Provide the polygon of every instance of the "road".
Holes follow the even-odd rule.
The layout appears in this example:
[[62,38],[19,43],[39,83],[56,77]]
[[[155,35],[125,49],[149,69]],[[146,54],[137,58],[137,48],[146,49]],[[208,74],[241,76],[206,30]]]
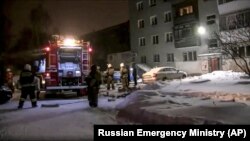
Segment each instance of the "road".
[[[38,102],[38,108],[31,108],[31,102],[27,99],[24,105],[24,108],[20,110],[17,109],[19,93],[20,92],[16,92],[12,100],[7,103],[0,106],[0,140],[66,140],[80,140],[93,139],[93,125],[98,124],[118,124],[115,117],[117,112],[114,107],[121,102],[122,102],[124,98],[120,98],[113,101],[108,101],[109,97],[99,96],[99,108],[90,108],[88,105],[87,97],[76,97],[72,95],[65,97],[55,97],[47,98],[43,97]],[[41,106],[44,105],[55,105],[57,106],[45,107]]]

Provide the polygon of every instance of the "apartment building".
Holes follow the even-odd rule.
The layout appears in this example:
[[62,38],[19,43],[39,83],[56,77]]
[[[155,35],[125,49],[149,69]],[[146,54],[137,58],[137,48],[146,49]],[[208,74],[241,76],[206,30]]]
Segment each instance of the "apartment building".
[[[130,38],[131,50],[137,54],[136,62],[140,63],[144,63],[152,67],[159,66],[173,66],[190,73],[204,73],[222,69],[223,62],[220,48],[217,40],[214,34],[219,32],[220,23],[219,20],[223,15],[244,9],[243,7],[235,8],[231,3],[232,9],[226,5],[232,2],[236,2],[231,0],[156,0],[129,0],[130,24]],[[250,4],[242,4],[246,6]]]
[[[248,65],[250,65],[250,41],[249,43],[250,35],[250,28],[249,30],[250,24],[250,1],[248,0],[218,0],[218,7],[220,19],[220,32],[223,33],[229,33],[226,38],[232,40],[227,42],[232,42],[233,40],[237,40],[238,45],[235,45],[236,50],[234,51],[237,51],[237,55],[239,55],[247,59]],[[240,68],[234,66],[236,66],[236,65],[233,60],[229,59],[224,56],[222,64],[223,70],[236,70]],[[241,62],[239,58],[236,57],[237,62]],[[242,43],[242,41],[246,41],[247,38],[247,42]]]

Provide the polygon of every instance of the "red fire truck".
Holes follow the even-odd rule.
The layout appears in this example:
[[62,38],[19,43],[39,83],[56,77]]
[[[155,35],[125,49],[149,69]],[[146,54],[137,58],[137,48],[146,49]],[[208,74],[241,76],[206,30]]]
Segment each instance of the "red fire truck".
[[89,42],[85,42],[82,40],[78,40],[71,38],[65,38],[58,36],[54,36],[53,40],[49,42],[49,45],[43,50],[46,52],[45,63],[45,87],[46,93],[53,92],[57,92],[72,91],[77,92],[78,97],[85,94],[86,90],[86,84],[84,80],[86,75],[88,75],[90,67],[90,51],[92,51],[91,47]]

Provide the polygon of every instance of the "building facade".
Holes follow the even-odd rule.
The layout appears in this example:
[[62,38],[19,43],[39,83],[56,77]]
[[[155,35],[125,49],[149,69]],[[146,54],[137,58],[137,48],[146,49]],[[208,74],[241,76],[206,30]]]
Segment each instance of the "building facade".
[[[152,67],[159,66],[172,66],[185,71],[190,74],[195,73],[204,73],[222,69],[223,64],[221,52],[221,49],[216,38],[216,33],[220,32],[220,17],[227,13],[236,12],[228,10],[229,9],[234,10],[223,5],[232,2],[232,0],[158,0],[129,0],[130,24],[130,38],[131,50],[137,54],[136,62],[147,64]],[[237,11],[247,8],[246,4],[242,4],[243,7],[234,8]],[[245,1],[249,3],[250,1]]]

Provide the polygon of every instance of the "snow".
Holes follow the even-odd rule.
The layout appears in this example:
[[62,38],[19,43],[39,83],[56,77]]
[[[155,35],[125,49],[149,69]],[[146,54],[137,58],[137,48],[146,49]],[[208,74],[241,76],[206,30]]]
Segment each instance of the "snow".
[[184,79],[180,80],[176,80],[168,82],[162,82],[168,85],[162,89],[162,91],[175,92],[181,92],[186,91],[191,92],[218,92],[231,93],[246,94],[250,94],[250,87],[246,86],[250,84],[250,79],[242,79],[242,77],[246,77],[246,74],[240,72],[226,71],[213,71],[215,72],[205,74],[200,76],[188,77]]
[[[250,97],[250,79],[246,79],[246,74],[238,72],[228,71],[216,71],[199,76],[188,77],[182,80],[164,81],[160,81],[150,85],[139,84],[140,90],[135,91],[124,98],[118,98],[114,101],[108,102],[109,97],[102,96],[105,92],[103,85],[100,92],[99,103],[99,108],[89,108],[86,97],[76,99],[42,100],[38,102],[39,107],[30,109],[31,105],[30,101],[26,100],[23,110],[16,110],[18,102],[17,99],[12,99],[10,102],[0,106],[0,140],[3,139],[15,140],[19,139],[28,140],[93,140],[93,125],[98,124],[250,124],[250,109],[249,105]],[[58,104],[60,107],[41,107],[42,104]],[[117,91],[111,91],[112,95],[118,94]],[[15,98],[19,96],[15,94]]]
[[189,77],[181,80],[165,81],[160,81],[150,85],[146,85],[143,90],[137,91],[127,97],[122,103],[116,107],[120,110],[117,117],[118,121],[122,123],[129,123],[131,122],[147,124],[250,124],[249,117],[250,119],[250,109],[249,105],[250,97],[250,79],[247,79],[247,75],[243,73],[230,71],[215,71],[213,72],[199,76]]

